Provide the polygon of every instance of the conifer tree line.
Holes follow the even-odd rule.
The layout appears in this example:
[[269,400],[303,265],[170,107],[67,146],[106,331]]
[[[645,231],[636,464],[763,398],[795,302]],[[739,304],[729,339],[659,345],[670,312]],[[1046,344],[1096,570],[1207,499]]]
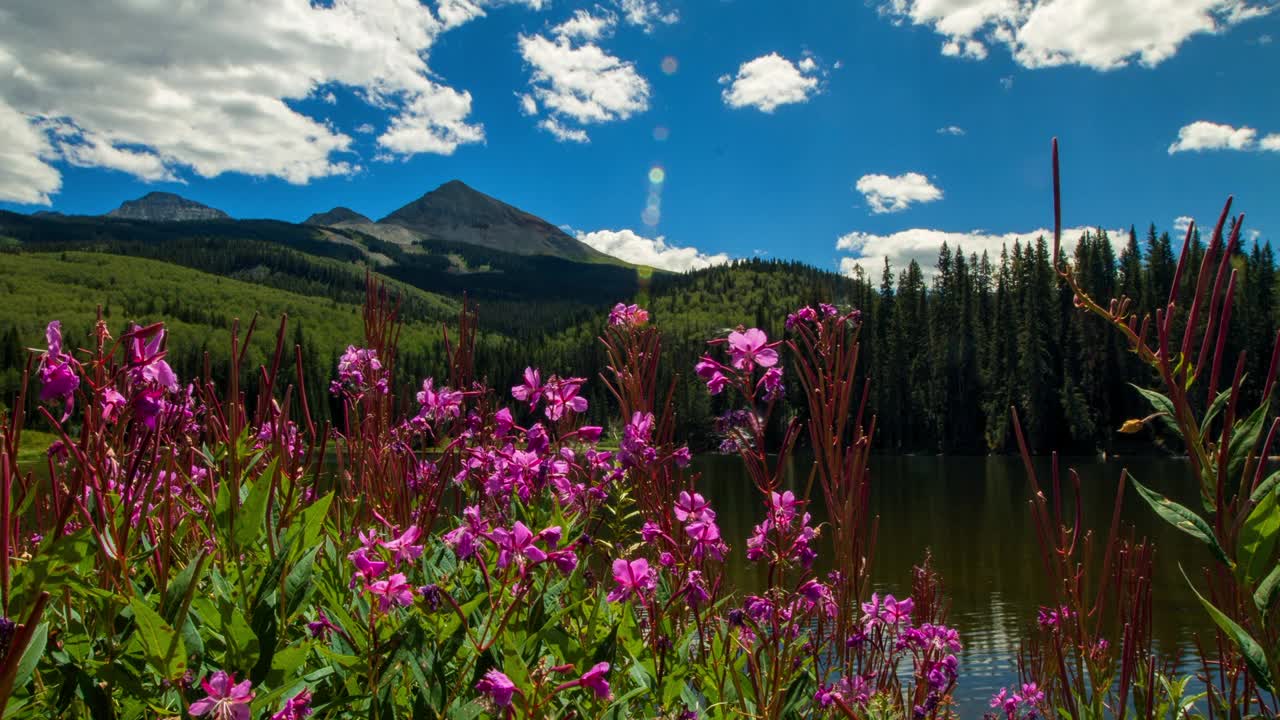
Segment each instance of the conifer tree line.
[[[1091,453],[1149,446],[1149,430],[1134,438],[1116,432],[1125,420],[1151,412],[1130,382],[1146,387],[1154,383],[1115,334],[1074,307],[1072,295],[1057,283],[1045,238],[1004,246],[996,257],[944,245],[930,269],[916,262],[847,277],[798,262],[754,259],[683,274],[656,274],[634,294],[616,298],[646,306],[663,331],[664,382],[674,382],[677,431],[697,449],[716,448],[715,418],[730,408],[725,398],[710,396],[691,370],[711,337],[722,337],[735,326],[760,327],[773,339],[785,338],[784,317],[802,305],[831,301],[862,312],[863,324],[859,372],[872,379],[868,406],[877,415],[876,447],[884,453],[1005,453],[1015,450],[1008,408],[1016,407],[1033,450]],[[611,426],[613,404],[598,379],[606,361],[599,341],[608,308],[599,302],[481,296],[476,371],[498,389],[517,384],[524,367],[586,378],[591,422]],[[1139,317],[1165,305],[1177,266],[1174,240],[1153,226],[1117,239],[1099,230],[1079,238],[1071,257],[1084,285],[1098,298],[1129,296]],[[107,291],[105,313],[115,330],[130,322],[178,321],[168,350],[171,363],[185,378],[202,374],[206,360],[217,382],[229,371],[224,349],[228,311],[148,292],[143,282],[129,292]],[[1247,351],[1246,397],[1258,397],[1280,315],[1276,306],[1277,276],[1271,245],[1254,243],[1231,260],[1239,274],[1231,334],[1232,352]],[[345,344],[360,344],[357,310],[338,287],[318,294],[331,310],[291,321],[290,338],[302,349],[306,390],[318,419],[337,419],[339,407],[326,401],[329,381]],[[439,322],[455,312],[436,294],[431,306],[417,298],[404,306],[406,333],[397,365],[398,387],[406,404],[425,377],[444,377],[445,356]],[[43,325],[59,311],[38,302],[33,309],[0,313],[0,406],[12,400],[31,349],[43,345]],[[88,337],[92,320],[65,317],[67,337]],[[774,418],[804,411],[792,376],[783,411]],[[312,266],[295,277],[284,269],[274,270],[274,284],[310,282]],[[250,357],[267,352],[272,330],[256,336]],[[1191,268],[1197,268],[1205,246],[1197,235],[1191,245]],[[241,385],[252,395],[257,379],[246,376]],[[1181,276],[1187,294],[1196,272]]]
[[[1117,433],[1124,420],[1148,415],[1151,409],[1130,383],[1146,387],[1154,382],[1113,332],[1075,307],[1071,293],[1058,284],[1046,239],[1040,238],[1003,247],[998,257],[943,245],[930,273],[915,261],[896,269],[886,260],[877,279],[860,272],[850,279],[797,263],[756,259],[657,281],[640,299],[664,330],[664,350],[677,377],[675,403],[679,428],[696,447],[715,448],[714,418],[729,407],[709,394],[690,370],[710,338],[740,324],[764,328],[772,339],[783,338],[785,314],[802,305],[835,300],[864,313],[859,371],[872,377],[869,405],[878,417],[875,443],[881,452],[975,454],[1015,452],[1009,409],[1016,406],[1032,449],[1081,453],[1138,451],[1151,445],[1150,430],[1134,437]],[[1177,264],[1173,240],[1151,225],[1143,236],[1134,228],[1117,242],[1101,229],[1081,236],[1071,258],[1085,286],[1101,298],[1129,296],[1139,317],[1166,305]],[[1248,351],[1245,384],[1249,397],[1257,397],[1270,357],[1277,322],[1275,261],[1270,244],[1254,244],[1231,261],[1240,274],[1232,323],[1232,353]],[[602,322],[600,317],[527,344],[496,363],[481,361],[492,377],[516,377],[526,361],[595,379],[603,361],[596,340]],[[1192,237],[1190,267],[1197,268],[1205,246],[1197,234]],[[791,412],[803,412],[795,386],[787,395]],[[1190,294],[1196,272],[1183,272],[1182,291]],[[593,409],[609,401],[595,387]],[[1175,337],[1183,332],[1175,318]]]

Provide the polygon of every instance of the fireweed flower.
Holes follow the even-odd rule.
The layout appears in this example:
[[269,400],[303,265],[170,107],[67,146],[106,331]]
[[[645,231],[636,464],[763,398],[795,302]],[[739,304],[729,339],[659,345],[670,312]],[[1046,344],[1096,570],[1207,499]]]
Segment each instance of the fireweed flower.
[[[516,521],[511,531],[501,528],[494,529],[491,534],[493,541],[500,551],[497,563],[498,568],[505,568],[517,557],[523,557],[533,563],[539,563],[547,559],[547,553],[534,545],[537,540],[531,530],[520,521]],[[558,534],[560,528],[554,528]]]
[[312,714],[312,710],[310,706],[312,695],[310,691],[305,689],[289,700],[288,700],[280,711],[271,716],[271,720],[300,720]]
[[[164,359],[163,343],[165,335],[164,327],[159,325],[144,329],[134,325],[129,331],[134,334],[129,344],[129,361],[131,368],[131,374],[135,382],[152,383],[166,390],[173,392],[178,391],[178,381],[176,375]],[[139,331],[148,331],[146,336]]]
[[65,405],[63,420],[69,418],[74,406],[74,395],[81,382],[75,368],[75,360],[63,350],[60,320],[49,322],[46,328],[47,352],[42,356],[38,371],[38,376],[42,384],[40,395],[40,400],[46,402],[56,399],[62,400]]
[[690,605],[694,607],[700,607],[710,600],[710,593],[708,589],[702,573],[697,570],[692,570],[687,573],[685,584],[685,596]]
[[649,319],[649,313],[644,309],[635,304],[627,305],[618,302],[612,309],[609,315],[608,321],[611,326],[640,326],[646,324]]
[[128,405],[128,400],[113,387],[107,387],[102,391],[99,403],[102,412],[102,416],[105,421],[113,424],[118,418],[120,411]]
[[414,561],[423,554],[423,546],[419,544],[412,544],[421,537],[421,529],[416,526],[411,526],[398,537],[392,540],[378,542],[382,547],[393,552],[393,561],[397,563],[405,561]]
[[629,468],[654,462],[657,458],[657,451],[651,445],[655,419],[652,413],[642,413],[638,411],[633,413],[632,418],[624,428],[619,450],[619,460],[624,468]]
[[553,378],[547,385],[543,392],[545,402],[544,413],[549,420],[558,421],[564,416],[566,412],[579,413],[585,412],[588,407],[588,400],[580,395],[581,387],[585,380],[584,378],[571,378],[561,379]]
[[327,616],[323,610],[319,610],[317,620],[308,623],[308,630],[312,638],[326,637],[333,631],[338,629]]
[[714,520],[715,516],[714,510],[711,510],[709,504],[701,494],[697,493],[691,494],[687,491],[681,491],[674,505],[674,513],[677,519],[682,522],[696,521],[706,514],[710,514],[710,519]]
[[602,662],[593,666],[577,680],[566,684],[561,689],[578,686],[585,687],[591,690],[599,699],[608,700],[612,697],[610,686],[606,678],[611,666],[606,662]]
[[803,306],[787,316],[785,322],[785,329],[792,330],[800,323],[805,322],[816,323],[818,320],[818,313],[810,306]]
[[386,378],[381,377],[382,364],[378,358],[376,350],[356,347],[349,345],[338,361],[338,378],[331,383],[330,390],[333,395],[346,395],[353,398],[360,398],[366,391],[373,390],[380,394],[386,394],[389,390]]
[[782,380],[782,370],[777,367],[772,367],[765,372],[756,386],[763,391],[762,399],[767,402],[775,400],[782,396],[785,390]]
[[236,684],[233,676],[223,671],[219,671],[201,682],[207,696],[189,705],[189,713],[194,716],[209,715],[212,720],[250,720],[251,714],[249,705],[254,696],[249,679]]
[[506,675],[496,669],[490,669],[476,685],[476,690],[487,697],[497,708],[505,708],[510,706],[514,695],[517,691],[514,684]]
[[477,538],[485,532],[485,523],[481,517],[479,507],[472,505],[463,510],[463,524],[456,529],[445,534],[441,539],[452,548],[459,559],[464,560],[474,555],[478,547]]
[[778,354],[768,343],[767,335],[757,328],[752,328],[742,332],[731,332],[728,337],[728,342],[733,366],[740,370],[749,371],[757,365],[764,368],[772,367],[778,363]]
[[511,387],[511,394],[516,400],[528,402],[530,409],[535,409],[541,397],[543,390],[540,373],[537,369],[526,367],[523,376],[523,384]]
[[406,576],[402,573],[392,574],[388,579],[374,582],[369,584],[368,589],[372,594],[379,596],[379,610],[385,613],[392,605],[407,606],[413,604],[414,588],[408,584]]
[[446,387],[434,388],[434,378],[426,378],[422,384],[422,389],[418,392],[416,397],[420,407],[418,417],[429,421],[439,422],[460,417],[464,394],[460,391],[456,391]]
[[385,561],[373,560],[368,557],[368,551],[362,547],[349,554],[348,558],[357,567],[350,582],[350,587],[355,587],[358,581],[362,580],[367,583],[381,575],[389,567]]
[[634,560],[618,559],[613,562],[612,569],[616,586],[607,596],[608,602],[617,602],[626,600],[633,595],[642,596],[653,590],[656,586],[656,580],[647,560],[643,558]]

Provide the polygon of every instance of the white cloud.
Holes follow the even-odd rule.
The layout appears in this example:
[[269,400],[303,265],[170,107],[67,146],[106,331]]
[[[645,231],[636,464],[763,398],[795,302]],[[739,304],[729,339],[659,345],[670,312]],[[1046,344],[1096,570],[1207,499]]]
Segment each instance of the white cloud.
[[537,103],[532,95],[525,93],[517,93],[520,105],[520,109],[523,115],[532,116],[538,114],[538,108]]
[[1028,68],[1068,65],[1077,65],[1106,71],[1136,62],[1150,68],[1173,56],[1183,42],[1195,35],[1219,33],[1240,22],[1268,14],[1278,6],[1268,0],[881,0],[879,10],[896,24],[907,23],[929,27],[943,37],[942,54],[979,60],[988,56],[987,45],[1006,45],[1016,62]]
[[53,194],[57,193],[61,186],[61,178],[59,172],[45,161],[53,157],[53,150],[45,134],[34,126],[29,119],[0,101],[0,137],[5,138],[0,144],[0,199],[19,203],[48,205]]
[[734,108],[753,107],[770,114],[780,105],[805,102],[819,90],[819,80],[816,76],[817,63],[808,57],[801,60],[798,66],[775,52],[743,63],[739,68],[735,76],[724,75],[720,79],[721,84],[729,85],[721,94],[727,106]]
[[[417,0],[230,0],[190,3],[138,2],[134,0],[69,0],[57,3],[8,3],[0,11],[0,114],[11,127],[4,135],[5,175],[36,172],[43,180],[29,189],[5,187],[0,198],[43,198],[58,189],[47,168],[56,155],[73,164],[114,168],[147,180],[179,178],[188,173],[210,178],[229,171],[299,183],[358,170],[348,157],[353,139],[325,120],[299,112],[289,102],[310,97],[330,103],[342,87],[389,116],[386,130],[377,140],[381,154],[451,153],[461,144],[483,141],[483,127],[470,121],[471,95],[444,85],[428,66],[429,53],[441,32],[482,14],[485,7],[517,0],[443,0],[438,6],[439,17]],[[538,8],[543,0],[520,0],[519,4]],[[43,142],[31,141],[32,132],[45,136]]]
[[1264,137],[1259,142],[1259,148],[1266,151],[1280,152],[1280,133],[1271,133]]
[[588,143],[589,137],[585,130],[578,128],[574,128],[566,127],[554,117],[548,117],[539,122],[539,126],[550,133],[560,141],[565,142]]
[[322,101],[327,104],[334,105],[337,103],[337,99],[334,93],[330,91],[325,93],[321,98]]
[[1179,131],[1177,140],[1168,147],[1168,154],[1187,151],[1221,150],[1225,149],[1236,150],[1249,150],[1255,147],[1256,130],[1249,127],[1237,127],[1205,121],[1197,121],[1183,127]]
[[961,127],[953,125],[938,128],[936,133],[954,136],[962,136],[966,134],[966,131]]
[[1189,216],[1178,216],[1174,221],[1173,226],[1175,233],[1180,236],[1184,236],[1194,219]]
[[[885,235],[855,231],[838,238],[835,248],[854,254],[840,259],[840,271],[851,276],[858,267],[877,279],[886,256],[897,273],[901,272],[913,259],[919,264],[926,277],[936,274],[936,262],[941,246],[945,242],[953,253],[959,246],[966,255],[988,253],[992,262],[998,262],[1002,247],[1011,248],[1016,240],[1025,245],[1043,236],[1051,246],[1053,233],[1051,229],[1040,229],[1024,232],[991,233],[981,230],[959,232],[920,228],[911,228]],[[1064,228],[1062,235],[1063,253],[1070,253],[1084,232],[1097,232],[1092,228]],[[1108,229],[1108,235],[1114,240],[1125,235],[1127,231]]]
[[927,177],[919,173],[910,172],[897,176],[889,176],[881,174],[870,174],[862,176],[857,182],[855,187],[866,199],[873,212],[878,214],[899,212],[904,210],[914,203],[927,203],[941,199],[943,195],[942,191],[931,183]]
[[731,258],[726,253],[705,254],[692,247],[680,247],[668,245],[664,237],[646,238],[628,229],[618,230],[600,230],[592,232],[577,232],[577,238],[599,251],[632,263],[678,272],[700,269],[730,262]]
[[616,18],[611,14],[603,14],[597,15],[583,9],[578,9],[570,19],[552,28],[552,33],[559,37],[580,39],[588,41],[594,41],[599,39],[612,29],[616,23]]
[[369,123],[363,123],[355,128],[354,129],[355,132],[363,134],[372,134],[375,130],[374,126]]
[[1269,34],[1261,34],[1257,40],[1257,44],[1265,46],[1271,44],[1273,40],[1272,36]]
[[657,0],[618,0],[618,4],[627,23],[641,28],[647,33],[653,31],[657,23],[669,25],[679,22],[679,15],[675,10],[665,11]]
[[[530,83],[532,96],[548,115],[538,124],[562,140],[585,142],[587,138],[585,129],[567,124],[585,125],[622,120],[648,109],[649,85],[632,63],[610,55],[594,42],[575,43],[575,38],[590,37],[590,23],[582,19],[580,10],[573,18],[552,29],[553,38],[542,35],[519,35],[518,44],[522,57],[532,70]],[[605,23],[600,35],[617,22],[615,17],[607,15],[595,18]],[[525,110],[531,106],[522,100]]]

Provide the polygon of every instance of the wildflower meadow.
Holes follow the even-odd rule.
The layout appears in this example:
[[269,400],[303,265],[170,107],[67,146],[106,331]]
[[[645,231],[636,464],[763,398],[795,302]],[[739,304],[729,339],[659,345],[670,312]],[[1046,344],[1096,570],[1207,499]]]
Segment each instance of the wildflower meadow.
[[[369,280],[361,336],[341,356],[328,389],[343,411],[331,424],[313,420],[301,348],[288,346],[288,318],[279,320],[274,353],[260,369],[241,366],[255,323],[232,330],[229,382],[178,376],[166,360],[165,326],[115,327],[101,317],[91,338],[70,338],[51,317],[45,347],[31,354],[21,392],[39,394],[39,414],[28,418],[21,397],[0,426],[0,703],[5,717],[202,718],[221,720],[328,718],[953,718],[966,669],[958,658],[966,640],[948,624],[947,585],[924,556],[909,578],[876,577],[874,418],[865,411],[871,380],[856,381],[862,313],[836,303],[800,307],[786,318],[784,337],[741,326],[710,338],[692,373],[734,407],[715,422],[721,451],[741,457],[742,489],[758,498],[758,523],[742,547],[732,547],[717,525],[716,498],[699,491],[691,450],[675,434],[673,383],[664,382],[662,321],[636,305],[618,304],[600,324],[608,371],[591,379],[530,366],[515,387],[492,388],[475,371],[478,308],[468,303],[444,330],[446,363],[409,390],[394,385],[401,320],[395,294]],[[1150,317],[1137,317],[1124,298],[1095,301],[1054,246],[1054,265],[1080,310],[1115,328],[1162,386],[1138,389],[1152,408],[1120,431],[1156,424],[1181,441],[1201,491],[1201,508],[1188,508],[1162,496],[1158,478],[1119,477],[1107,535],[1085,531],[1070,470],[1039,478],[1024,445],[1041,564],[1027,568],[1054,598],[1027,622],[1014,682],[990,699],[988,718],[1273,718],[1280,709],[1280,473],[1265,472],[1280,422],[1269,412],[1280,352],[1278,341],[1260,400],[1241,397],[1243,359],[1223,352],[1237,276],[1229,261],[1243,225],[1227,203],[1198,268],[1183,255],[1177,275],[1197,273],[1194,296],[1171,298]],[[1199,638],[1199,672],[1177,677],[1151,640],[1153,545],[1120,524],[1119,510],[1127,487],[1134,487],[1154,512],[1205,546],[1181,564],[1218,632]],[[37,423],[57,436],[37,468],[18,464],[24,427]],[[607,427],[585,424],[587,383],[607,387],[613,421]],[[750,593],[727,582],[725,567],[756,564],[767,582]],[[782,470],[802,446],[812,455],[797,487],[785,484]],[[803,411],[780,417],[777,402],[788,386],[803,391]],[[256,402],[247,403],[243,378],[254,378]],[[1175,315],[1186,329],[1181,339],[1170,332]],[[883,594],[884,582],[910,591]]]

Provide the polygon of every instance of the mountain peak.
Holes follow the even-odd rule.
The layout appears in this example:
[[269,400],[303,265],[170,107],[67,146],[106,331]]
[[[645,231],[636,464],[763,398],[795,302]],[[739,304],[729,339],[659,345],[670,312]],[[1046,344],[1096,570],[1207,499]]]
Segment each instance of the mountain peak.
[[126,201],[118,208],[106,214],[107,217],[160,222],[230,219],[229,215],[222,211],[169,192],[153,191],[135,200]]
[[331,226],[343,223],[372,223],[371,219],[347,207],[337,206],[326,212],[313,214],[304,221],[303,225],[312,225]]
[[507,204],[469,186],[454,178],[378,221],[382,224],[400,225],[431,239],[468,243],[525,255],[551,255],[577,261],[609,261],[608,257],[569,235],[550,222]]

